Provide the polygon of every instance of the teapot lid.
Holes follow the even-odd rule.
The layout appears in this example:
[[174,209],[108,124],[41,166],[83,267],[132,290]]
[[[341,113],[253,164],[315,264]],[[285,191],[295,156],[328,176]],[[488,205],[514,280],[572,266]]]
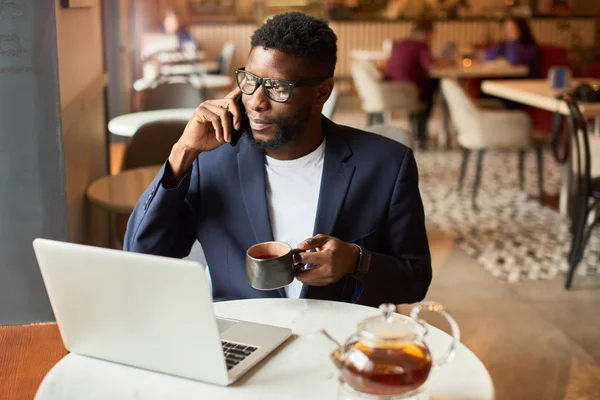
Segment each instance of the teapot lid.
[[358,325],[358,332],[361,341],[370,343],[372,345],[382,342],[407,341],[413,340],[417,335],[417,327],[413,320],[409,318],[396,313],[396,305],[387,303],[380,306],[381,314],[377,316],[370,317],[362,321]]

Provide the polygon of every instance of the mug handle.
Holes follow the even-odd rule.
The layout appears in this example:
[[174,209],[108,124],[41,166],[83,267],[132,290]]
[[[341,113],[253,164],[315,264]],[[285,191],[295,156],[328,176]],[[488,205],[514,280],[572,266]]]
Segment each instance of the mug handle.
[[297,248],[292,250],[293,268],[294,269],[301,269],[305,267],[307,265],[300,261],[300,259],[298,256],[300,253],[307,252],[304,250],[297,249]]
[[425,333],[423,336],[427,335],[428,331],[425,321],[418,318],[420,312],[424,309],[427,311],[437,312],[443,315],[450,325],[452,334],[452,341],[449,347],[443,356],[439,359],[434,359],[433,363],[436,368],[443,365],[450,361],[454,355],[455,350],[457,345],[460,341],[460,332],[458,324],[456,322],[444,308],[442,305],[436,302],[427,301],[415,305],[411,310],[410,317],[418,323],[425,329]]

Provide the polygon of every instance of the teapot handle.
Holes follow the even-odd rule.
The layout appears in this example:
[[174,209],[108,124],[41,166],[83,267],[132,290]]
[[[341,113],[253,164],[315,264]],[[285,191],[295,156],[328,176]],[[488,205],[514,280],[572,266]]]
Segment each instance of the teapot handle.
[[449,347],[443,356],[437,360],[434,359],[434,366],[438,367],[443,365],[452,359],[457,345],[460,341],[460,332],[458,324],[456,322],[444,308],[441,304],[435,302],[427,301],[428,302],[423,302],[416,305],[411,309],[410,316],[412,319],[416,321],[424,327],[427,335],[427,328],[424,321],[418,318],[420,312],[424,310],[433,312],[437,312],[443,315],[450,325],[452,334],[452,341]]

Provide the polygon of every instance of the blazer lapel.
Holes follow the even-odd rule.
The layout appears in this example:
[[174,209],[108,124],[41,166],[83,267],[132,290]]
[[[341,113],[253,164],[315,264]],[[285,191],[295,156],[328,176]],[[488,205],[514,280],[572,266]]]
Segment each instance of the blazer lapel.
[[[238,144],[241,148],[238,154],[238,169],[243,198],[246,209],[252,228],[255,238],[256,243],[274,241],[268,209],[266,194],[266,186],[264,162],[264,154],[251,147],[245,138]],[[280,297],[287,297],[284,288],[276,290]]]
[[241,148],[238,154],[238,169],[243,198],[246,209],[252,228],[257,243],[265,242],[273,240],[273,235],[268,210],[266,194],[265,171],[264,166],[264,154],[256,150],[249,145],[246,140],[242,140],[239,144]]
[[327,141],[316,217],[313,234],[320,234],[331,235],[334,229],[335,223],[341,209],[349,187],[355,168],[354,166],[345,162],[352,154],[351,150],[343,137],[338,131],[338,127],[330,121],[325,119],[323,123]]
[[[355,170],[354,166],[345,161],[352,156],[352,152],[337,125],[323,117],[323,128],[327,141],[316,216],[313,235],[322,234],[329,235],[333,233],[336,221],[345,200],[351,180]],[[300,295],[301,298],[306,298],[309,291],[311,298],[325,299],[327,292],[332,288],[322,287],[313,287],[304,285]]]

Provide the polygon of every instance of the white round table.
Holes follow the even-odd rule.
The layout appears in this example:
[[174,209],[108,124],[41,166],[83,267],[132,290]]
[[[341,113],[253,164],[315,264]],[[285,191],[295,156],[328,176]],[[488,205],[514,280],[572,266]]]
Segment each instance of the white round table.
[[121,136],[132,137],[137,130],[143,125],[150,122],[161,121],[170,121],[174,120],[181,121],[188,121],[192,116],[194,112],[195,108],[183,108],[181,109],[169,109],[140,112],[122,115],[111,119],[108,125],[108,130],[113,134]]
[[[155,87],[161,83],[174,82],[183,82],[191,84],[195,88],[200,90],[215,89],[223,89],[231,87],[234,81],[232,77],[226,75],[214,74],[195,73],[186,77],[180,76],[172,76],[168,75],[150,79],[144,78],[134,80],[133,87],[135,91],[141,91]],[[171,73],[175,73],[173,71],[180,73],[191,72],[185,67],[183,68],[170,69]]]
[[[317,331],[323,327],[334,337],[344,340],[355,331],[357,323],[365,318],[380,313],[377,309],[345,303],[298,299],[257,299],[215,303],[215,312],[217,316],[282,326],[292,329],[294,336],[230,387],[222,387],[71,354],[62,359],[45,377],[36,394],[35,400],[68,399],[192,399],[230,400],[235,399],[255,400],[274,399],[337,399],[339,386],[338,373],[329,356],[336,346]],[[476,356],[463,345],[459,345],[454,358],[448,365],[433,371],[426,385],[430,398],[439,398],[490,400],[494,398],[494,388],[487,370]],[[434,355],[448,345],[451,339],[449,335],[431,326],[428,343]]]
[[160,73],[163,75],[182,75],[203,74],[209,72],[218,72],[220,68],[220,64],[216,61],[204,61],[200,62],[182,64],[162,65],[160,68]]

